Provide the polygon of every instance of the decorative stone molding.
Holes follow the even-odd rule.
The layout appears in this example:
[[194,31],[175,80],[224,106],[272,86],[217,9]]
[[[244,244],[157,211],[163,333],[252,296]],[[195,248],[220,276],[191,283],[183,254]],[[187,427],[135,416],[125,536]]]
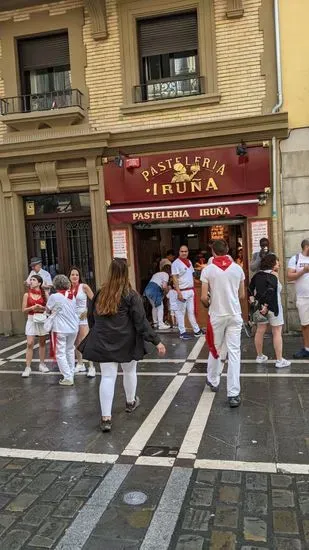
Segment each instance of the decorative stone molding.
[[91,157],[93,158],[87,158],[86,161],[86,165],[88,173],[89,183],[90,190],[93,191],[97,190],[99,185],[97,168],[96,163],[96,157]]
[[8,167],[0,167],[0,183],[2,187],[2,191],[4,194],[11,193],[12,189],[10,179],[8,172]]
[[106,0],[85,0],[85,5],[88,10],[90,16],[92,27],[92,36],[94,40],[105,40],[108,36],[107,26],[106,11]]
[[48,193],[50,194],[59,192],[59,183],[57,174],[56,169],[56,161],[49,162],[40,162],[35,164],[35,169],[40,182],[40,189],[41,193]]
[[235,19],[240,18],[244,15],[243,2],[243,0],[227,0],[227,9],[226,14],[227,18],[231,19]]

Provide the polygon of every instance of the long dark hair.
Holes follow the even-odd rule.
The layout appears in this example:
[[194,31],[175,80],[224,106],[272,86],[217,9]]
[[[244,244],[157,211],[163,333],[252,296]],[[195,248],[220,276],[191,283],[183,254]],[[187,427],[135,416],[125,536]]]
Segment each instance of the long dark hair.
[[[40,284],[40,288],[41,296],[43,300],[43,305],[45,306],[47,301],[46,296],[46,294],[43,288],[42,289],[43,281],[42,277],[36,274],[32,275],[31,275],[30,281],[33,278],[35,278],[38,282]],[[31,295],[31,288],[29,288],[29,291]]]
[[111,263],[109,269],[107,280],[102,286],[96,302],[96,311],[98,315],[115,315],[118,311],[120,303],[122,297],[128,295],[132,288],[129,279],[127,260],[120,258],[114,258]]
[[79,278],[79,284],[85,283],[84,282],[83,277],[80,268],[74,265],[72,266],[71,266],[69,270],[68,275],[69,281],[70,279],[70,277],[73,270],[76,270],[78,272]]

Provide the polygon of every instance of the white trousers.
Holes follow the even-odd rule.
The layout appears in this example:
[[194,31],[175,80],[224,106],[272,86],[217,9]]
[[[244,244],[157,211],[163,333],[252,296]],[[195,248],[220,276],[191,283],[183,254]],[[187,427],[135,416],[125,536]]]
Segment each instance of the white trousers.
[[154,304],[153,300],[149,299],[149,301],[152,307],[152,314],[153,322],[155,325],[159,325],[159,326],[163,324],[164,310],[163,300],[162,303],[158,306],[156,307]]
[[75,356],[75,348],[74,344],[78,333],[57,333],[56,344],[56,358],[58,365],[59,369],[61,373],[65,379],[70,379],[74,378]]
[[209,354],[207,370],[207,380],[214,386],[219,386],[220,378],[223,366],[223,362],[226,358],[226,354],[228,354],[227,390],[227,397],[239,396],[240,392],[240,358],[241,332],[243,320],[241,315],[225,316],[213,316],[211,318],[211,322],[214,334],[214,340],[215,346],[219,355],[219,359],[215,359],[210,352]]
[[189,321],[195,333],[199,332],[200,329],[197,323],[194,310],[194,290],[189,290],[187,291],[181,291],[183,296],[185,300],[184,302],[178,300],[178,308],[176,314],[177,321],[180,334],[186,333],[185,324],[185,315],[187,311]]
[[[114,362],[107,363],[100,363],[101,373],[101,380],[99,393],[100,397],[101,413],[103,417],[107,417],[111,416],[112,406],[118,369],[118,363]],[[136,372],[137,362],[136,360],[126,363],[121,363],[121,367],[123,371],[123,385],[126,397],[126,402],[130,403],[134,402],[136,396],[137,378]]]

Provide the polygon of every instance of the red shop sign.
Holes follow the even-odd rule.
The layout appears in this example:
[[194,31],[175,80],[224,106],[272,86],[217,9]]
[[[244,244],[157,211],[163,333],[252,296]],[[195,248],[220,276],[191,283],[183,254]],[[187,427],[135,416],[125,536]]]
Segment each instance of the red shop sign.
[[156,155],[140,157],[140,167],[129,170],[123,166],[119,168],[113,161],[103,166],[106,198],[112,205],[132,203],[139,203],[190,199],[213,198],[235,195],[257,194],[264,191],[265,186],[270,188],[269,149],[261,147],[248,147],[247,162],[240,162],[244,159],[236,155],[235,147],[218,149],[207,149],[174,153],[163,153]]

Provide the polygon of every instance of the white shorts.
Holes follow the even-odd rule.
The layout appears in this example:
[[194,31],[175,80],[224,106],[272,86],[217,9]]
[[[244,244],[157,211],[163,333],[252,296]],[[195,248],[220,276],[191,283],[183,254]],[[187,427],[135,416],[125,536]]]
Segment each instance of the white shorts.
[[[88,326],[88,322],[87,317],[84,319],[79,319],[79,326]],[[84,313],[85,313],[85,310],[80,310],[82,311],[77,310],[77,313],[79,317]]]
[[44,329],[44,323],[35,323],[32,315],[28,315],[25,331],[26,336],[44,336],[48,334]]
[[257,323],[260,324],[270,324],[270,326],[280,326],[284,325],[283,309],[281,304],[279,307],[279,311],[278,316],[277,315],[276,317],[272,311],[269,311],[267,315],[268,321],[263,323]]
[[298,297],[296,301],[296,304],[298,311],[300,319],[301,326],[305,326],[309,325],[309,297]]

